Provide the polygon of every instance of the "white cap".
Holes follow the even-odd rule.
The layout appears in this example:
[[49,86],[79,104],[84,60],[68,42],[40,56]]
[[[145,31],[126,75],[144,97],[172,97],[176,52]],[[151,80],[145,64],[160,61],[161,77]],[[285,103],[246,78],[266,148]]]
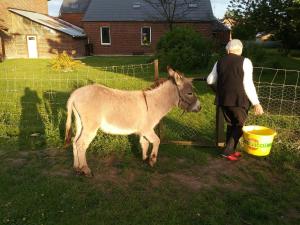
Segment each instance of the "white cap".
[[226,50],[230,52],[235,51],[241,51],[243,50],[243,46],[242,42],[238,39],[233,39],[229,41],[226,46]]

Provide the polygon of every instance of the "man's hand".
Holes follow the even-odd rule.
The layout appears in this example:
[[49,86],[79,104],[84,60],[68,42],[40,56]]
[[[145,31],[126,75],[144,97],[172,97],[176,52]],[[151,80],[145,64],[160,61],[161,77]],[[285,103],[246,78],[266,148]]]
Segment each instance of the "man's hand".
[[262,115],[264,112],[262,106],[260,104],[256,104],[255,106],[254,104],[254,114],[258,116],[258,115]]
[[212,92],[216,93],[217,92],[217,88],[215,84],[212,84],[208,86],[214,91]]

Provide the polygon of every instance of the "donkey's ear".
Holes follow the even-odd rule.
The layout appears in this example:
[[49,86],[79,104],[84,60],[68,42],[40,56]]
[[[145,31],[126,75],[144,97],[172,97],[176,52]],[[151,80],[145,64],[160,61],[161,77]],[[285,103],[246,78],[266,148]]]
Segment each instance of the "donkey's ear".
[[174,77],[174,74],[175,72],[168,64],[167,69],[168,73],[170,77]]
[[182,75],[178,73],[175,71],[174,75],[174,79],[177,85],[181,85],[183,83],[183,79]]
[[194,80],[194,78],[187,78],[185,79],[189,82],[193,82]]
[[181,74],[175,71],[169,66],[167,66],[168,73],[170,77],[172,77],[177,85],[179,85],[183,82],[182,81],[183,78]]

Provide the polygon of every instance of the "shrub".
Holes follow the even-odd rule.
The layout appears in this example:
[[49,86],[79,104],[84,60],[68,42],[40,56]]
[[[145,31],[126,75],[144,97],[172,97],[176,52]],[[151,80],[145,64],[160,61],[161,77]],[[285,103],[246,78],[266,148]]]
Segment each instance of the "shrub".
[[232,35],[235,39],[236,38],[243,40],[253,40],[255,37],[256,32],[257,34],[255,27],[253,25],[249,24],[241,23],[239,23],[234,26],[233,25],[232,31]]
[[95,152],[101,154],[101,155],[105,155],[109,154],[113,152],[118,152],[119,154],[123,153],[128,152],[131,150],[131,144],[128,136],[123,136],[119,135],[119,136],[107,134],[99,130],[97,134],[97,135],[92,142],[89,147],[89,151]]
[[75,60],[71,57],[68,55],[66,51],[63,51],[63,53],[58,53],[56,57],[53,60],[51,64],[51,68],[56,71],[59,71],[68,72],[76,70],[79,67],[80,63],[80,62]]
[[262,63],[266,58],[266,52],[263,47],[260,46],[254,43],[247,43],[244,48],[243,53],[244,56],[252,60],[253,62],[258,63]]
[[290,52],[290,56],[293,57],[300,58],[300,51],[298,50],[299,51],[295,50],[293,50]]
[[223,55],[218,53],[213,53],[210,59],[206,68],[208,68],[209,71],[211,71],[214,66],[214,65],[219,59],[223,57]]
[[279,69],[284,67],[282,63],[279,59],[275,59],[271,61],[271,67],[274,68]]
[[179,70],[186,71],[192,71],[190,70],[205,68],[208,64],[212,54],[212,43],[200,36],[200,34],[195,31],[191,28],[185,27],[176,27],[171,31],[165,34],[159,41],[157,45],[157,50],[156,57],[160,60],[160,64],[161,68],[165,69],[168,64]]

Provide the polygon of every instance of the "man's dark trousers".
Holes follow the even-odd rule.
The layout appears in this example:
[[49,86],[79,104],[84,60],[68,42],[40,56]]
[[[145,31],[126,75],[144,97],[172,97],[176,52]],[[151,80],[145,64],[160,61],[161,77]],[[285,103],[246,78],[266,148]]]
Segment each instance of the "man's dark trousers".
[[222,106],[222,110],[224,115],[224,117],[227,123],[226,142],[225,152],[230,153],[231,153],[235,150],[240,138],[241,137],[243,133],[242,128],[247,118],[249,109],[242,107]]

